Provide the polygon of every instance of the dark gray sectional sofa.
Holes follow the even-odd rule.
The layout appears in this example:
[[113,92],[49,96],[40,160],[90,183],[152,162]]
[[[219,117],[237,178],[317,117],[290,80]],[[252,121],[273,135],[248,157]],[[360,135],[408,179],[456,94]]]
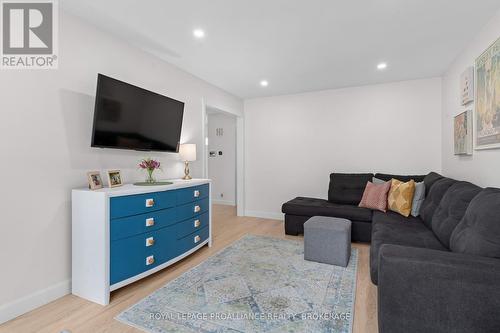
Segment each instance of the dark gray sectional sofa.
[[[407,177],[376,174],[377,178],[389,180],[390,178],[423,180],[426,186],[426,198],[421,207],[420,216],[407,218],[392,212],[372,211],[370,221],[365,222],[358,219],[356,223],[367,223],[371,229],[370,268],[372,282],[378,286],[378,309],[379,331],[384,333],[419,332],[500,332],[500,189],[489,188],[483,189],[473,184],[444,177],[435,173],[431,173],[424,177],[416,176]],[[289,205],[282,206],[285,214],[291,211],[292,231],[300,231],[295,213],[314,214],[312,208],[299,210]],[[356,183],[366,182],[367,174],[351,175],[339,177],[349,178]],[[318,199],[295,198],[291,203],[296,204],[311,202]],[[342,207],[343,217],[353,216],[348,207]],[[340,204],[328,201],[323,208]],[[362,232],[362,240],[366,240],[366,235]],[[353,201],[351,209],[357,210]],[[339,178],[332,175],[332,181]],[[337,186],[331,182],[330,188]],[[364,225],[357,230],[365,230]],[[329,216],[335,216],[331,210]],[[341,188],[345,187],[341,181]]]

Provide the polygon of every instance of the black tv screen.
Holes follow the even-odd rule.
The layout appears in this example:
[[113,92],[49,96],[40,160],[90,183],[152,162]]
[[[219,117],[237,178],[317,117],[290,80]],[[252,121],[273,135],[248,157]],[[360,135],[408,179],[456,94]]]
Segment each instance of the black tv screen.
[[173,99],[100,74],[98,76],[91,147],[127,149],[145,151],[178,152],[183,117],[184,103]]

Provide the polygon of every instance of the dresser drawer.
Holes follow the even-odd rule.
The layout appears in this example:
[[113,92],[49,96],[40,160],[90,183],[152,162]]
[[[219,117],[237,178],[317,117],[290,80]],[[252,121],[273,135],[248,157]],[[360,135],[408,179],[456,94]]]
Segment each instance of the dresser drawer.
[[177,195],[177,191],[170,191],[158,192],[136,195],[117,197],[110,198],[110,218],[112,219],[130,216],[168,208],[176,206]]
[[136,215],[129,217],[114,219],[110,221],[110,235],[112,241],[148,232],[156,230],[174,224],[180,220],[177,217],[176,207],[144,214]]
[[206,185],[203,185],[177,190],[177,205],[181,205],[195,201],[209,196],[209,184],[204,184]]
[[208,226],[209,222],[209,213],[207,212],[176,224],[175,226],[177,239],[180,239],[190,234],[202,229],[207,226]]
[[185,220],[201,214],[208,211],[209,205],[209,200],[210,199],[206,198],[190,203],[177,207],[178,217],[179,220]]
[[155,231],[111,242],[110,249],[110,281],[111,285],[119,282],[148,270],[168,261],[176,256],[175,231],[173,227],[167,227]]
[[203,228],[179,240],[177,240],[177,255],[179,255],[190,250],[209,238],[209,227],[207,226]]

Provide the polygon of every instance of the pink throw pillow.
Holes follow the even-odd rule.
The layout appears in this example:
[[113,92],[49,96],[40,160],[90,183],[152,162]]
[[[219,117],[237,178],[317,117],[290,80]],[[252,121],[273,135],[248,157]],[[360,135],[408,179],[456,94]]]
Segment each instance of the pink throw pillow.
[[367,208],[381,211],[386,213],[387,209],[387,199],[388,193],[391,187],[391,181],[380,184],[375,184],[371,182],[367,182],[359,207]]

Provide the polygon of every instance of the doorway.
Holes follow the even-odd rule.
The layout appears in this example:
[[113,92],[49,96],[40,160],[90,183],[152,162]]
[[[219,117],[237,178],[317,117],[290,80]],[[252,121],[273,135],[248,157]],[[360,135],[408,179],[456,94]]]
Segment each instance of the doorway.
[[237,216],[244,216],[243,196],[243,117],[208,105],[204,105],[204,136],[205,140],[204,151],[204,177],[212,179],[212,184],[211,197],[214,204],[230,206],[236,206]]
[[207,108],[207,137],[208,161],[207,165],[208,169],[208,176],[212,181],[212,203],[232,206],[236,206],[236,117],[229,114],[217,111],[219,110]]

